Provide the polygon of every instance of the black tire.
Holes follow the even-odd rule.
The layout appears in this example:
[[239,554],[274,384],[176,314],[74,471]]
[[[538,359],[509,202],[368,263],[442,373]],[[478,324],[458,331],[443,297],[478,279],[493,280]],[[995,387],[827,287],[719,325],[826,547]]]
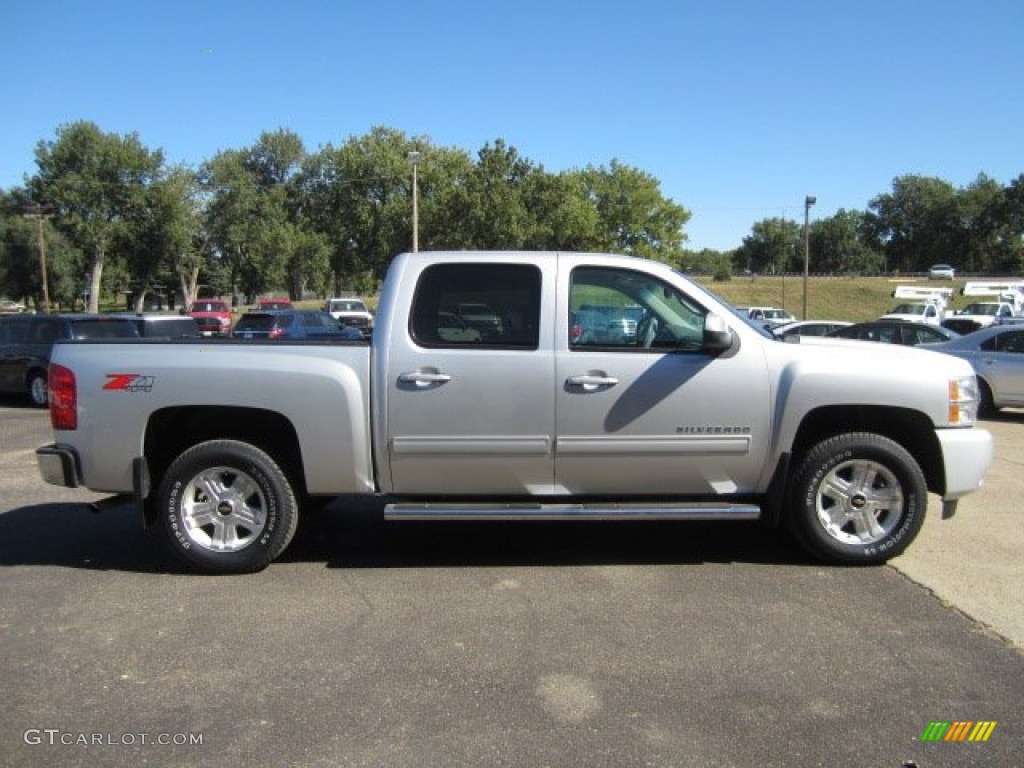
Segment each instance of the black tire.
[[295,493],[285,473],[267,453],[249,444],[231,440],[219,440],[199,444],[187,450],[174,460],[163,477],[157,497],[157,514],[166,539],[174,555],[191,567],[210,573],[249,573],[263,569],[283,552],[294,536],[298,521],[298,506]]
[[833,563],[881,564],[904,551],[917,535],[923,523],[927,504],[927,487],[922,471],[912,455],[894,441],[873,433],[851,433],[830,438],[814,446],[806,455],[794,474],[790,489],[787,525],[799,543],[815,557]]
[[29,376],[27,383],[28,396],[31,403],[34,407],[43,408],[48,407],[48,388],[47,373],[44,371],[34,371]]
[[985,380],[979,377],[978,379],[979,395],[979,405],[978,410],[979,416],[988,417],[994,416],[1000,411],[995,405],[992,390]]

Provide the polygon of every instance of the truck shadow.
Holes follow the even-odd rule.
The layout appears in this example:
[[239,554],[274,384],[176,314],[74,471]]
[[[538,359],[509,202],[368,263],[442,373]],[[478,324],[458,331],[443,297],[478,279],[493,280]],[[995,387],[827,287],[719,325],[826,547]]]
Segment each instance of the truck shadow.
[[[740,563],[805,565],[813,563],[783,535],[746,522],[453,522],[392,522],[383,520],[380,508],[366,501],[338,502],[307,516],[279,563],[322,563],[329,568],[373,568],[491,566],[562,566],[585,565]],[[127,505],[96,514],[85,504],[62,503],[20,507],[0,514],[0,566],[45,566],[155,574],[189,573],[166,549],[157,531],[144,529],[135,511]]]
[[346,500],[322,509],[302,524],[294,542],[280,560],[323,562],[330,568],[382,568],[405,567],[622,565],[633,564],[689,564],[733,562],[764,564],[810,564],[809,559],[782,534],[750,522],[725,522],[465,521],[385,521],[379,508],[366,502],[350,502]]
[[157,537],[145,530],[137,514],[126,505],[98,515],[85,503],[53,503],[16,508],[0,514],[0,566],[45,565],[94,570],[111,570],[144,573],[159,573],[181,571]]

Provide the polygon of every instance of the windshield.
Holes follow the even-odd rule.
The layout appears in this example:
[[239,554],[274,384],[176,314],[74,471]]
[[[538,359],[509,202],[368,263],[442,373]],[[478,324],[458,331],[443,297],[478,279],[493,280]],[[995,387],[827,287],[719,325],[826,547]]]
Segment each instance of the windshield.
[[925,314],[928,305],[918,304],[901,304],[891,310],[890,314],[906,314],[921,315]]
[[195,303],[192,308],[192,311],[197,312],[228,312],[227,305],[222,302],[201,301]]
[[993,316],[998,313],[999,305],[995,303],[973,303],[968,305],[962,310],[962,314],[969,315],[980,315]]
[[361,312],[366,312],[366,306],[360,301],[346,300],[344,301],[334,301],[330,302],[330,311],[345,311],[352,312],[356,311]]

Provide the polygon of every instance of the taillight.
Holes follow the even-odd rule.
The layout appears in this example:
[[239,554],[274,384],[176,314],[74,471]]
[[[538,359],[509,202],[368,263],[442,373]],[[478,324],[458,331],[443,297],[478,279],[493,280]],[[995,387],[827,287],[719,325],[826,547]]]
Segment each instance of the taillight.
[[53,429],[69,431],[77,429],[77,391],[74,373],[69,369],[58,364],[51,364],[49,368],[49,378],[48,382],[51,424]]
[[284,329],[280,327],[275,327],[270,331],[268,335],[270,339],[274,339],[279,338],[283,335]]

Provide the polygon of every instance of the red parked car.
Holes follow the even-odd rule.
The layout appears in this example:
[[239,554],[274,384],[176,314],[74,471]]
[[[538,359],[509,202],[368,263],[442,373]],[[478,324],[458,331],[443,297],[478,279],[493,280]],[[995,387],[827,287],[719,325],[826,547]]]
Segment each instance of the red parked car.
[[195,318],[201,334],[205,336],[227,336],[230,331],[232,320],[231,308],[225,301],[217,299],[201,299],[194,302],[190,308],[188,314]]
[[255,309],[258,311],[275,310],[289,310],[294,308],[290,300],[286,298],[265,298],[258,301]]

